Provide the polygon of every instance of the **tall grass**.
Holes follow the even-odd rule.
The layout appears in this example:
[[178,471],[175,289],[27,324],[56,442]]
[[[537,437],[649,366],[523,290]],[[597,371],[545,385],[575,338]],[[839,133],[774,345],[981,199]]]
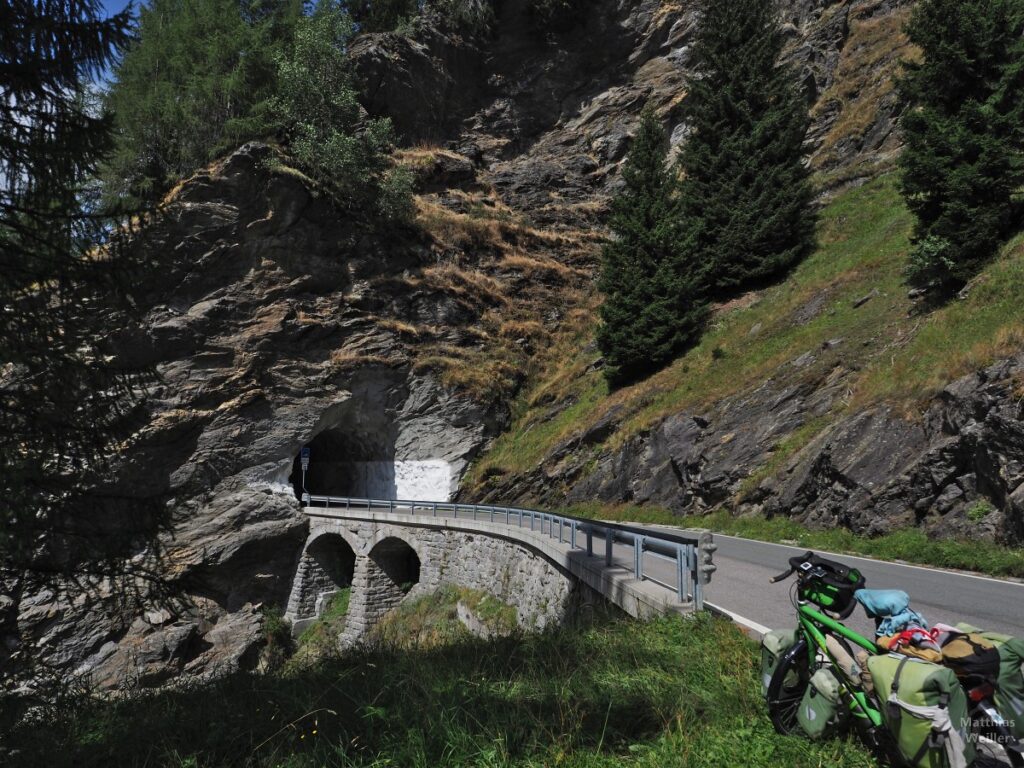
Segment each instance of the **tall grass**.
[[132,694],[114,701],[82,700],[73,707],[38,712],[34,720],[7,734],[7,755],[26,768],[106,768],[247,766],[252,768],[498,766],[562,766],[582,768],[605,766],[829,766],[851,768],[873,765],[864,751],[852,743],[836,741],[817,744],[775,735],[762,709],[756,670],[756,648],[730,624],[704,616],[696,618],[664,618],[649,623],[606,619],[592,626],[485,642],[468,640],[428,650],[363,649],[292,672],[257,676],[242,674],[180,690]]

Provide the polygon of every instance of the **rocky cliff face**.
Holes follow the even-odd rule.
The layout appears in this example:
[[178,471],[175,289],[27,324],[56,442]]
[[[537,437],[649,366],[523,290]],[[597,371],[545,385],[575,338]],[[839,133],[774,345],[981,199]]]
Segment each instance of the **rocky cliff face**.
[[[127,460],[120,490],[134,498],[167,498],[172,517],[158,568],[174,601],[124,603],[100,588],[100,599],[64,602],[22,583],[2,605],[6,668],[34,650],[62,672],[86,672],[103,685],[158,684],[182,673],[200,674],[258,664],[263,606],[284,603],[306,528],[296,501],[296,453],[312,444],[317,492],[354,493],[399,488],[397,476],[353,469],[443,462],[453,492],[467,466],[507,424],[516,389],[558,348],[554,340],[591,335],[596,298],[592,289],[605,209],[641,108],[650,101],[671,129],[673,144],[685,140],[684,79],[695,22],[692,3],[663,0],[595,0],[581,24],[564,34],[539,35],[528,23],[525,0],[504,0],[493,35],[469,36],[426,18],[413,35],[366,35],[351,47],[368,111],[392,116],[406,148],[397,155],[418,177],[417,226],[406,232],[377,233],[340,215],[270,147],[250,144],[182,185],[137,243],[152,255],[153,277],[140,290],[145,322],[118,339],[127,359],[156,364],[161,375],[148,422]],[[887,501],[925,511],[955,505],[980,489],[1016,503],[1018,431],[1005,392],[1016,362],[953,388],[924,425],[902,425],[883,409],[866,412],[805,449],[783,483],[762,482],[745,501],[752,508],[793,507],[809,520],[875,530],[881,524],[858,508]],[[502,480],[489,495],[554,503],[579,498],[650,500],[685,511],[710,507],[728,495],[781,434],[837,396],[841,381],[793,387],[783,376],[703,413],[680,413],[636,440],[598,458],[599,471],[583,473],[591,445],[615,430],[614,418],[563,445],[534,472]],[[891,75],[907,44],[900,30],[912,3],[899,0],[790,0],[784,4],[790,57],[802,70],[815,121],[808,140],[812,165],[826,191],[889,169],[898,146]],[[893,447],[883,458],[868,448],[872,435],[884,435]]]
[[[773,472],[759,474],[786,440],[817,418],[827,415],[848,390],[850,371],[835,370],[828,378],[795,383],[785,370],[759,388],[720,401],[702,412],[680,412],[612,450],[595,448],[619,427],[615,410],[593,426],[563,442],[533,472],[496,483],[486,496],[538,499],[549,505],[597,500],[661,505],[688,515],[725,507],[741,514],[788,515],[814,527],[845,527],[870,536],[919,524],[944,536],[983,537],[1016,544],[1024,540],[1024,431],[1019,390],[1024,356],[1018,356],[949,384],[921,417],[910,419],[887,406],[869,407],[829,426]],[[986,502],[982,519],[970,519],[965,512],[981,499]]]
[[444,465],[447,486],[437,491],[450,496],[467,464],[504,422],[505,405],[488,390],[473,393],[444,383],[443,367],[427,354],[437,343],[460,347],[479,343],[481,315],[503,297],[469,292],[458,269],[438,265],[438,244],[413,230],[370,239],[360,223],[345,220],[268,146],[247,145],[172,193],[162,214],[145,227],[135,246],[151,254],[152,270],[136,292],[145,311],[144,323],[114,340],[126,362],[155,364],[161,379],[149,397],[150,417],[125,459],[115,491],[133,499],[166,498],[171,517],[158,554],[139,553],[172,601],[153,599],[125,605],[113,584],[101,585],[88,596],[68,603],[27,584],[8,587],[23,598],[5,603],[9,670],[28,653],[40,653],[55,668],[88,673],[99,685],[158,684],[182,672],[200,674],[256,665],[262,640],[260,605],[281,606],[286,599],[307,528],[296,499],[300,484],[296,458],[301,446],[313,448],[312,493],[392,495],[386,478],[368,489],[353,468],[364,466]]

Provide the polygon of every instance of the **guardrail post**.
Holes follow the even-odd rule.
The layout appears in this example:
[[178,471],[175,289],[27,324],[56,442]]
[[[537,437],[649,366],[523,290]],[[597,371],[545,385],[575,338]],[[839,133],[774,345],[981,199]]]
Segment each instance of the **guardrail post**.
[[522,528],[523,524],[523,512],[522,508],[518,508],[519,527]]
[[432,505],[432,513],[433,517],[437,518],[437,504],[435,501]]
[[686,564],[686,555],[684,545],[678,545],[676,553],[676,568],[677,590],[677,597],[680,602],[686,602],[687,596],[686,573],[687,573]]
[[634,535],[634,566],[635,576],[638,580],[642,580],[643,576],[642,574],[643,542],[643,537],[639,535]]
[[587,525],[586,532],[586,536],[587,544],[586,549],[588,558],[593,556],[593,534],[591,528]]
[[605,545],[605,556],[606,566],[610,567],[612,565],[613,557],[613,553],[614,533],[608,529],[604,529]]
[[577,524],[575,520],[570,521],[570,545],[571,549],[576,549],[576,542]]
[[695,610],[703,610],[703,586],[697,570],[698,566],[698,558],[697,549],[694,545],[687,546],[690,564],[690,569],[693,587],[693,598]]
[[535,514],[532,510],[530,513],[530,530],[533,531],[535,526]]

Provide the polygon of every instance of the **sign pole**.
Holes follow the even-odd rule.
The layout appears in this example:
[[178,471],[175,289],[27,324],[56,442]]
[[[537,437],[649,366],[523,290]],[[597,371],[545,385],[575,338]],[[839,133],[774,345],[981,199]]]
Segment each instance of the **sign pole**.
[[302,499],[304,503],[309,504],[309,494],[306,488],[306,474],[309,468],[310,462],[311,449],[308,447],[303,447],[301,450],[300,456],[302,476]]

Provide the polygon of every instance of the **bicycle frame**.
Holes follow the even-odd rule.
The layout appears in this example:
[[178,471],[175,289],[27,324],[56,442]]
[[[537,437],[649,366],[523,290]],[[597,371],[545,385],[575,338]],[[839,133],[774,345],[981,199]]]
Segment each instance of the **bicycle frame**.
[[875,643],[850,629],[840,622],[825,615],[810,604],[802,603],[797,606],[799,622],[804,633],[814,641],[814,647],[807,645],[811,663],[819,650],[833,662],[833,668],[839,671],[839,676],[860,712],[854,712],[855,716],[867,717],[874,726],[883,726],[882,714],[870,702],[866,694],[846,678],[833,656],[828,652],[825,635],[821,628],[836,634],[874,654],[878,653]]

